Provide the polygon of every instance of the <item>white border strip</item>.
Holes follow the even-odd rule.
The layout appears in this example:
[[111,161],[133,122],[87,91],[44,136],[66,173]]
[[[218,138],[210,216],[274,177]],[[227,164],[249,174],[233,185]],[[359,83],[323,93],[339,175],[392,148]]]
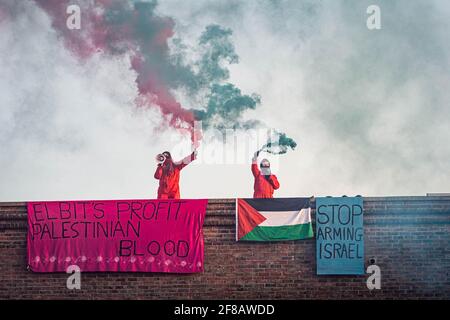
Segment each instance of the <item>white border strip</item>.
[[280,226],[286,226],[302,224],[311,223],[311,217],[310,212],[311,212],[310,208],[305,208],[298,211],[259,211],[260,214],[264,216],[267,219],[258,225],[262,227],[267,226],[273,227]]

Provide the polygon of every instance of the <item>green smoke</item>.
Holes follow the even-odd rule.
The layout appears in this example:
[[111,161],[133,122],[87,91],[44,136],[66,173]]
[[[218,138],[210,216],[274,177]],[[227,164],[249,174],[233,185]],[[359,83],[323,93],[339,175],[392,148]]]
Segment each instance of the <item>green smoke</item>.
[[[202,56],[196,64],[198,71],[197,85],[210,87],[208,93],[205,97],[206,104],[200,109],[193,109],[194,117],[197,120],[201,120],[204,129],[212,127],[221,130],[229,128],[238,129],[249,129],[266,126],[260,121],[255,119],[249,120],[243,120],[244,113],[248,110],[254,110],[261,102],[261,97],[257,94],[243,94],[240,89],[231,83],[227,82],[229,78],[229,71],[227,65],[239,62],[239,58],[231,41],[232,31],[217,25],[208,25],[202,34],[199,41],[199,46],[202,51]],[[298,144],[292,138],[288,137],[285,133],[274,131],[273,137],[261,148],[272,154],[282,154],[287,152],[290,147],[293,151]]]
[[237,87],[228,81],[230,76],[228,66],[239,62],[239,58],[235,51],[234,45],[231,39],[232,34],[232,30],[218,25],[208,25],[201,35],[198,43],[199,45],[198,49],[201,53],[201,57],[195,63],[197,72],[194,80],[193,78],[191,89],[201,94],[205,93],[201,100],[205,103],[198,109],[191,109],[196,120],[201,121],[204,129],[212,127],[220,130],[228,128],[241,129],[247,129],[260,125],[260,121],[254,120],[245,121],[241,119],[246,110],[254,110],[260,103],[261,99],[258,94],[245,94]]
[[219,81],[227,80],[229,77],[229,70],[224,65],[225,63],[234,64],[239,62],[239,58],[235,51],[234,46],[230,38],[232,34],[231,29],[225,29],[218,25],[208,25],[205,29],[200,38],[199,43],[200,47],[204,50],[201,59],[197,63],[199,70],[199,76],[201,77],[204,84],[216,83]]
[[194,115],[197,120],[201,120],[204,128],[207,128],[212,126],[219,129],[234,128],[247,128],[255,126],[258,122],[256,121],[240,121],[243,112],[249,109],[255,109],[260,102],[260,98],[257,94],[249,95],[242,94],[240,89],[229,83],[223,85],[219,84],[212,84],[211,91],[208,96],[208,102],[205,110],[194,110]]
[[293,151],[297,146],[297,144],[292,138],[288,137],[285,133],[283,133],[276,131],[275,130],[273,136],[271,136],[265,145],[263,145],[259,151],[265,151],[272,154],[283,154],[287,152],[290,147]]

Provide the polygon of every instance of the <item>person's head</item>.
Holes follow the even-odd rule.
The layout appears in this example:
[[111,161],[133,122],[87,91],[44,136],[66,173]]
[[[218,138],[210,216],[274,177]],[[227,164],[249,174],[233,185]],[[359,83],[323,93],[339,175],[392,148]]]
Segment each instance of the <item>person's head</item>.
[[265,159],[262,159],[260,163],[260,165],[261,171],[263,175],[271,175],[270,164],[269,160]]
[[268,159],[262,159],[260,163],[260,167],[261,169],[266,168],[270,168],[270,163]]
[[171,155],[169,151],[165,151],[161,154],[163,155],[165,159],[164,158],[163,164],[168,165],[168,164],[172,164],[173,161],[172,160]]

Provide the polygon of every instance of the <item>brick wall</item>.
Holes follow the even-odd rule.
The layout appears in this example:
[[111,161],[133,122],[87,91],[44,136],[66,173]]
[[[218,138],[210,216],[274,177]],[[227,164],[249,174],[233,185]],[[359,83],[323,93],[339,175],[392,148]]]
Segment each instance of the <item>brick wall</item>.
[[0,299],[47,299],[51,298],[104,299],[308,299],[320,298],[351,299],[371,298],[394,299],[424,298],[431,299],[450,299],[450,197],[386,197],[386,198],[364,198],[365,248],[366,261],[374,258],[382,273],[382,289],[369,291],[366,286],[366,276],[316,276],[315,239],[275,243],[235,243],[235,200],[210,200],[204,225],[205,243],[205,272],[201,274],[187,275],[132,273],[82,273],[82,290],[66,290],[66,274],[37,274],[26,270],[26,208],[24,203],[0,203]]

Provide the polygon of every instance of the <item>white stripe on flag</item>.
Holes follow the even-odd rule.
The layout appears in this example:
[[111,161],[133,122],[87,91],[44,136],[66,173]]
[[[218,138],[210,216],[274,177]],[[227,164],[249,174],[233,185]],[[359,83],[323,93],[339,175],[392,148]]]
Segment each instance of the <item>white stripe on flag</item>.
[[310,208],[305,208],[298,211],[259,211],[260,214],[264,216],[267,219],[258,226],[276,226],[293,225],[310,223],[311,221]]

